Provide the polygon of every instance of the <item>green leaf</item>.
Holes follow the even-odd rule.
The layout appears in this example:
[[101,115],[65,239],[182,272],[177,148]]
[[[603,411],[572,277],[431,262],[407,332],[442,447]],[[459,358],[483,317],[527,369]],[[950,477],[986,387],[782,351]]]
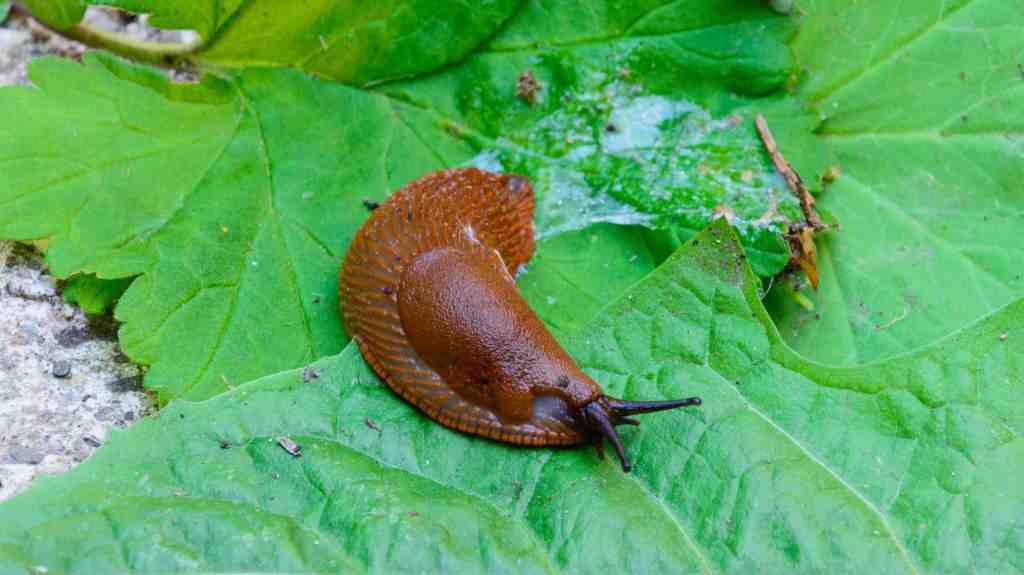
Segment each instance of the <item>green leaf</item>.
[[[401,401],[371,374],[353,347],[316,365],[321,377],[305,383],[300,369],[264,378],[202,403],[174,402],[157,417],[115,435],[93,458],[66,476],[44,480],[26,494],[0,506],[0,566],[11,571],[40,566],[59,571],[328,571],[537,572],[855,572],[906,573],[1013,572],[1024,544],[1016,524],[1024,509],[1022,483],[1024,409],[1015,399],[1023,384],[1024,299],[935,345],[882,363],[853,368],[830,368],[802,360],[781,341],[759,301],[757,283],[732,232],[720,223],[695,239],[568,342],[573,356],[611,393],[637,399],[702,395],[702,408],[647,416],[640,427],[623,430],[636,471],[626,476],[614,461],[599,461],[591,449],[560,450],[516,448],[446,430]],[[282,435],[302,446],[302,458],[294,458],[276,443]]]
[[565,334],[578,330],[591,321],[595,315],[626,290],[656,268],[671,252],[660,241],[660,234],[637,226],[619,226],[607,224],[598,224],[581,230],[565,233],[540,241],[535,256],[529,261],[527,272],[521,276],[518,285],[524,296],[547,325],[556,333]]
[[11,1],[4,1],[0,3],[0,24],[4,23],[8,17],[11,5]]
[[130,12],[151,14],[149,24],[160,28],[195,30],[203,43],[187,58],[199,64],[229,68],[262,67],[296,68],[317,76],[361,86],[428,72],[464,58],[475,47],[493,35],[521,4],[516,0],[496,0],[470,3],[447,0],[391,0],[371,3],[319,1],[295,4],[264,0],[195,1],[191,0],[33,0],[28,3],[34,15],[53,26],[64,30],[80,22],[87,3],[114,6]]
[[25,4],[31,11],[32,15],[55,29],[63,30],[71,27],[79,23],[84,15],[86,7],[86,0],[25,0]]
[[[148,25],[166,29],[185,29],[194,30],[205,40],[211,39],[223,28],[230,25],[233,20],[245,17],[245,7],[251,3],[240,0],[201,1],[151,0],[84,0],[90,4],[112,6],[129,12],[150,14]],[[262,7],[254,6],[259,12],[266,12]]]
[[[368,90],[313,78],[293,70],[257,68],[205,79],[199,84],[170,84],[163,75],[94,53],[86,56],[83,66],[56,60],[36,60],[29,69],[34,86],[0,90],[0,106],[22,111],[0,126],[0,238],[51,238],[48,262],[57,278],[90,272],[104,278],[137,277],[116,307],[123,350],[134,360],[151,366],[145,383],[162,397],[208,398],[237,383],[298,366],[341,351],[346,341],[338,315],[337,271],[352,235],[366,216],[362,198],[380,199],[411,180],[436,169],[474,162],[501,143],[503,131],[535,131],[543,121],[564,132],[569,118],[526,105],[514,92],[518,76],[539,55],[563,68],[572,62],[579,73],[615,72],[622,63],[609,55],[622,52],[632,64],[629,101],[648,98],[689,111],[705,125],[753,110],[755,95],[784,83],[791,63],[784,45],[793,25],[760,7],[722,13],[711,0],[688,12],[669,7],[655,20],[625,29],[620,20],[603,20],[609,35],[595,41],[542,48],[512,46],[510,38],[525,38],[535,23],[528,9],[487,47],[461,64],[419,79]],[[654,233],[599,228],[599,248],[564,257],[573,239],[560,240],[560,233],[586,234],[591,224],[609,219],[597,206],[570,214],[571,226],[555,226],[559,188],[539,184],[538,224],[546,239],[525,281],[530,302],[559,329],[575,328],[645,273],[712,215],[704,203],[702,216]],[[749,187],[735,171],[722,176],[731,183],[702,195],[715,182],[704,178],[690,191],[703,202],[720,201],[750,191],[753,214],[763,212],[772,189],[765,157],[750,153],[750,122],[730,128],[714,145],[691,150],[717,161],[747,153],[751,181],[768,183]],[[765,238],[755,231],[745,237],[759,271],[778,269],[789,253],[774,232]],[[629,178],[631,198],[644,200],[637,190],[658,185],[658,169]],[[662,143],[681,129],[677,122],[649,124]],[[591,80],[558,84],[583,96]],[[604,134],[606,119],[598,114],[588,119],[593,129]],[[665,161],[654,168],[674,170],[673,155],[659,151]],[[474,81],[489,105],[468,96]],[[731,40],[712,42],[718,29],[729,32]],[[739,214],[737,225],[750,232],[746,214]],[[537,41],[546,40],[549,29],[537,26]],[[526,172],[541,183],[543,173]],[[682,198],[685,187],[669,189]],[[680,208],[678,196],[668,208]]]
[[[821,117],[812,141],[788,140],[797,151],[789,156],[811,170],[837,163],[843,174],[818,200],[842,222],[842,229],[819,243],[820,292],[806,294],[817,305],[813,311],[802,311],[784,291],[774,291],[769,305],[783,335],[802,353],[820,360],[837,363],[865,362],[900,353],[937,340],[1024,295],[1024,240],[1024,195],[1019,192],[1024,176],[1024,15],[1019,5],[997,0],[956,1],[924,0],[877,4],[819,0],[807,3],[808,16],[794,46],[807,75],[798,93]],[[784,153],[788,141],[779,137]]]
[[65,284],[63,288],[63,297],[70,303],[77,303],[87,314],[103,314],[116,302],[132,283],[132,278],[122,278],[110,280],[99,278],[91,274],[72,276]]
[[516,0],[499,0],[488,2],[466,2],[426,0],[376,2],[372,3],[319,1],[310,5],[261,0],[244,5],[233,20],[197,55],[200,61],[216,65],[237,66],[277,66],[296,67],[316,75],[360,86],[430,71],[461,59],[482,41],[491,36],[520,3]]

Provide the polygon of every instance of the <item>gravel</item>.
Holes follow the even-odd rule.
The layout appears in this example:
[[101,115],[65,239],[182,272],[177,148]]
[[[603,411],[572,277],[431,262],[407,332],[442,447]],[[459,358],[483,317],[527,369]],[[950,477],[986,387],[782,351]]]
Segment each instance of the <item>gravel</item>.
[[[116,340],[116,326],[110,317],[88,318],[79,308],[63,301],[56,281],[47,273],[42,256],[29,246],[0,241],[0,502],[26,489],[38,476],[63,473],[89,457],[105,440],[111,428],[124,428],[154,411],[153,401],[142,389],[142,371],[122,354]],[[26,65],[31,59],[50,54],[79,59],[85,47],[55,35],[16,12],[0,28],[0,85],[27,84]],[[151,41],[187,42],[195,36],[191,32],[159,31],[146,26],[146,17],[126,17],[110,10],[90,8],[84,21],[91,26]]]

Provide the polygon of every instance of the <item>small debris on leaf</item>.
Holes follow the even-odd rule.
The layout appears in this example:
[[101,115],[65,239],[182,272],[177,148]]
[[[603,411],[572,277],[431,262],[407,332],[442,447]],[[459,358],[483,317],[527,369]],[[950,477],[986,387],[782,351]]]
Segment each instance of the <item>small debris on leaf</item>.
[[102,441],[94,436],[90,434],[86,434],[82,439],[84,443],[94,448],[98,448],[102,445]]
[[838,180],[842,173],[841,165],[836,164],[829,167],[822,176],[822,180],[826,183],[832,183]]
[[531,106],[535,104],[537,100],[538,93],[542,86],[542,83],[536,79],[531,69],[522,73],[518,78],[516,94]]
[[817,289],[819,281],[819,274],[816,259],[816,248],[814,242],[814,232],[813,228],[804,227],[787,236],[787,239],[796,254],[795,259],[797,264],[807,277],[814,289]]
[[408,513],[409,517],[418,517],[419,515],[419,513],[415,511],[411,511]]
[[764,117],[759,114],[755,121],[757,129],[766,150],[769,154],[777,171],[781,174],[792,192],[799,201],[804,217],[802,221],[789,223],[789,228],[785,236],[793,253],[789,266],[801,269],[807,276],[813,289],[817,290],[819,278],[814,234],[830,228],[823,222],[815,209],[815,200],[807,189],[799,175],[782,155]]
[[367,416],[364,420],[367,427],[377,432],[381,434],[382,430],[380,427],[371,417]]
[[277,443],[292,456],[298,458],[302,456],[302,447],[294,442],[286,436],[277,437]]
[[319,379],[321,374],[317,369],[311,366],[308,366],[304,368],[302,375],[303,382],[308,383],[314,380]]
[[1008,340],[1008,333],[1004,333],[999,336],[999,340],[1004,342]]
[[[815,303],[807,297],[801,290],[793,289],[792,295],[797,304],[803,309],[808,312],[811,312],[815,310]],[[816,314],[816,319],[820,319],[820,315]]]
[[220,449],[224,450],[229,449],[231,448],[231,444],[226,440],[222,439],[218,442]]
[[725,218],[731,225],[735,221],[736,217],[735,210],[729,206],[725,205],[717,205],[713,211],[713,219]]
[[805,186],[799,175],[782,155],[763,116],[759,114],[756,119],[756,125],[764,146],[769,153],[776,168],[784,178],[791,190],[800,202],[801,208],[808,223],[816,229],[822,229],[826,227],[814,209],[815,201]]
[[464,132],[464,128],[458,124],[454,122],[444,122],[444,128],[446,132],[457,138],[461,138]]
[[380,202],[373,201],[368,198],[363,198],[362,202],[365,208],[370,211],[374,211],[380,206]]

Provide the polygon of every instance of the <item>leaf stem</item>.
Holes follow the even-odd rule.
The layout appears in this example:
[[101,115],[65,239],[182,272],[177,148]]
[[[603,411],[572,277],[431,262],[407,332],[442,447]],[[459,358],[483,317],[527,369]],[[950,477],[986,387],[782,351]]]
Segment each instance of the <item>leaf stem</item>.
[[103,49],[134,61],[164,67],[177,67],[189,61],[188,56],[199,46],[200,42],[185,44],[162,43],[134,40],[123,35],[110,33],[79,24],[57,33],[92,48]]
[[26,19],[32,30],[60,36],[76,41],[90,48],[103,49],[131,60],[162,67],[175,68],[191,62],[189,57],[204,43],[200,40],[186,44],[162,43],[134,40],[121,34],[110,33],[81,24],[65,29],[59,29],[37,18],[17,1],[11,4],[11,13]]

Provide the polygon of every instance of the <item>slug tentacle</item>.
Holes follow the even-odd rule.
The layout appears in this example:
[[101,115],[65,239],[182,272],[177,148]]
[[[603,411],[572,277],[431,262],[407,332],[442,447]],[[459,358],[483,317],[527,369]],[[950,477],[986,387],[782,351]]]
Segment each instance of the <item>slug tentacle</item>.
[[605,399],[607,405],[615,416],[620,417],[631,415],[641,414],[667,410],[688,406],[697,406],[701,405],[701,399],[698,397],[693,397],[677,400],[649,401],[626,401],[606,396]]
[[648,413],[673,409],[681,407],[701,405],[701,400],[698,396],[677,400],[653,401],[627,401],[604,395],[598,399],[586,405],[582,411],[583,419],[586,425],[593,431],[599,434],[595,438],[595,446],[600,458],[604,458],[603,446],[602,442],[605,437],[611,441],[621,462],[623,470],[628,473],[632,470],[632,464],[622,448],[622,443],[615,426],[624,424],[638,426],[640,422],[627,416],[633,414]]
[[[600,402],[595,401],[587,405],[583,410],[584,417],[587,424],[600,433],[611,442],[621,462],[622,468],[624,472],[629,473],[632,468],[632,464],[625,453],[623,445],[619,436],[608,415]],[[603,447],[598,439],[598,452],[603,459]]]
[[605,396],[598,385],[577,366],[519,294],[513,275],[532,257],[534,196],[529,181],[522,176],[493,174],[470,168],[433,173],[409,184],[378,205],[354,237],[340,272],[340,296],[344,324],[369,365],[396,393],[445,426],[505,442],[527,445],[573,445],[599,437],[611,440],[626,472],[631,466],[614,426],[640,423],[628,416],[701,403],[697,398],[673,401],[629,402]]

